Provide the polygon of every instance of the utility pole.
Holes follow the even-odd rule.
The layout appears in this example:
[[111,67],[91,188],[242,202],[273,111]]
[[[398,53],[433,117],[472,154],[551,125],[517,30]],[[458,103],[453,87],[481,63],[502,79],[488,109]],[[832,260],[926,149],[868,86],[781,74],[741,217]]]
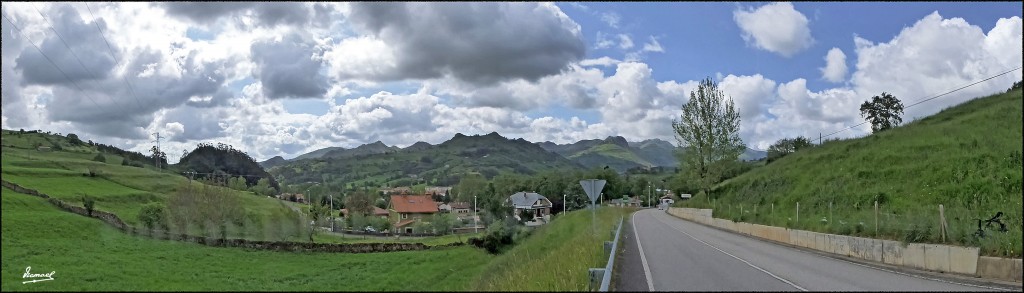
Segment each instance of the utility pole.
[[154,152],[154,155],[155,165],[159,171],[161,168],[159,161],[160,146],[159,146],[161,138],[162,138],[159,133],[158,131],[157,133],[153,133],[156,137],[155,143],[156,142],[157,143],[156,148],[156,152]]
[[566,210],[566,196],[567,195],[563,194],[563,214]]

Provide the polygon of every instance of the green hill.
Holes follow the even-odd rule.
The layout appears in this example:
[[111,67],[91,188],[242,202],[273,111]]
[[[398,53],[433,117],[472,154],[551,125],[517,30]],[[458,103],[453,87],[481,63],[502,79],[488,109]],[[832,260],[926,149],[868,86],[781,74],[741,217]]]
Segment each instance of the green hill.
[[600,144],[569,156],[568,158],[577,162],[584,166],[594,167],[595,166],[608,166],[618,171],[622,171],[637,167],[650,167],[652,164],[641,158],[629,149],[618,145],[617,144]]
[[320,149],[301,155],[296,157],[290,160],[310,159],[319,158],[325,154],[332,151],[339,150],[343,150],[346,148],[338,147],[328,147],[326,148]]
[[[947,243],[980,246],[983,254],[1021,257],[1022,215],[1022,95],[1019,89],[1008,93],[975,99],[897,128],[856,139],[827,141],[822,145],[798,152],[719,184],[712,192],[716,216],[827,232],[872,236],[918,242],[941,242],[938,226],[938,205],[943,205],[949,228]],[[977,219],[988,219],[998,212],[1005,214],[1001,219],[1008,225],[1009,233],[989,232],[989,236],[979,239],[970,235],[977,229]],[[875,236],[873,206],[876,199],[880,204],[879,233]],[[696,197],[685,205],[706,207],[712,205],[707,198]],[[795,206],[799,201],[800,207],[798,223]],[[833,220],[828,220],[831,201]],[[769,210],[773,203],[773,216]]]

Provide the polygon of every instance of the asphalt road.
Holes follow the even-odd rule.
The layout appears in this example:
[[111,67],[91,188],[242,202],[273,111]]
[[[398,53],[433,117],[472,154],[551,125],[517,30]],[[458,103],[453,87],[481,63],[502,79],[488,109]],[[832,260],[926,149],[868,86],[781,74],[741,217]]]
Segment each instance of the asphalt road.
[[925,276],[921,277],[824,256],[820,254],[724,231],[680,219],[656,209],[636,211],[625,230],[623,253],[615,278],[615,288],[619,291],[865,291],[992,291],[999,288],[972,285]]

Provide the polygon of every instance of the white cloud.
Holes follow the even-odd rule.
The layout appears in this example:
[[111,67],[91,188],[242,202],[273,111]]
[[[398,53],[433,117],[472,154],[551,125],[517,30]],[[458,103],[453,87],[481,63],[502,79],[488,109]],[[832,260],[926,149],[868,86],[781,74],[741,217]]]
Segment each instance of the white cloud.
[[600,19],[611,27],[614,28],[619,28],[619,23],[621,19],[620,15],[614,12],[606,12],[600,14]]
[[605,56],[599,58],[593,59],[586,59],[579,62],[580,66],[601,66],[606,67],[618,64],[623,61],[618,60]]
[[[903,30],[889,42],[876,43],[855,36],[857,59],[856,70],[850,78],[859,96],[864,100],[884,92],[892,93],[906,105],[995,75],[1022,65],[1022,20],[1018,17],[1000,19],[987,35],[980,27],[968,23],[960,18],[943,19],[938,13],[934,12]],[[982,96],[1005,90],[1015,81],[1021,80],[1022,72],[1018,70],[1011,73],[905,110],[904,121],[933,114],[946,107],[961,103],[971,98]]]
[[820,68],[823,78],[831,82],[837,83],[845,80],[846,73],[847,73],[846,56],[841,49],[833,47],[835,48],[830,49],[825,57],[826,65],[825,67]]
[[785,57],[790,57],[801,51],[810,47],[814,41],[810,34],[810,30],[808,26],[808,19],[801,13],[795,10],[792,4],[788,2],[780,2],[765,5],[756,9],[751,8],[747,9],[740,8],[733,12],[734,20],[743,32],[742,37],[745,41],[754,45],[758,48],[777,53]]
[[601,49],[608,48],[614,45],[614,40],[609,39],[603,32],[599,31],[597,33],[595,45],[595,49]]
[[620,40],[619,45],[620,48],[626,50],[624,49],[628,49],[633,48],[634,44],[632,40],[628,35],[624,34],[619,34],[618,36]]
[[664,50],[660,43],[657,40],[657,39],[652,36],[649,37],[649,42],[644,44],[643,49],[643,51],[664,53]]

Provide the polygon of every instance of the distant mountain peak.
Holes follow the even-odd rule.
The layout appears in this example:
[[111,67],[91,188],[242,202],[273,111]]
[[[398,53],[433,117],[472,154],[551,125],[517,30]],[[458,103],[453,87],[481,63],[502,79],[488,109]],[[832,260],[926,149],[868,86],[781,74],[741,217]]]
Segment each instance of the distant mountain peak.
[[608,143],[620,146],[624,148],[628,148],[630,146],[629,145],[625,138],[621,136],[608,136],[604,141],[604,143]]

